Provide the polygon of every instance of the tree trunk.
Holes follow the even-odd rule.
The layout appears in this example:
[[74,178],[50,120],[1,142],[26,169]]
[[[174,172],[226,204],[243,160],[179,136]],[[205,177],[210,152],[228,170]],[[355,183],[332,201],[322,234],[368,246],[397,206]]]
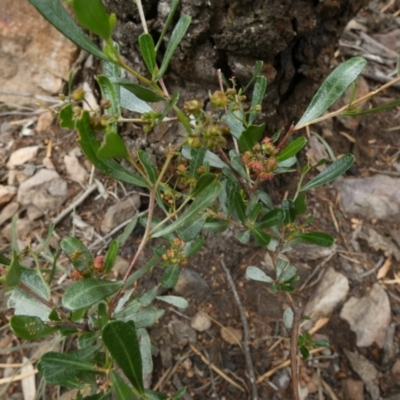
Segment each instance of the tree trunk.
[[[192,18],[192,22],[171,63],[166,82],[171,91],[179,89],[183,98],[206,98],[208,90],[213,90],[217,85],[216,69],[221,69],[227,78],[235,76],[239,85],[246,85],[252,75],[256,60],[264,61],[263,73],[269,82],[263,109],[262,119],[267,122],[269,132],[286,129],[291,122],[298,120],[321,82],[332,68],[331,62],[340,34],[348,22],[369,0],[220,0],[182,0],[178,14],[189,14]],[[139,70],[145,74],[145,66],[139,63],[138,49],[137,45],[138,37],[143,31],[137,10],[132,0],[105,0],[108,10],[117,14],[119,20],[116,31],[116,40],[121,44],[121,53]],[[156,40],[158,38],[168,15],[170,0],[143,0],[143,4],[149,30]]]

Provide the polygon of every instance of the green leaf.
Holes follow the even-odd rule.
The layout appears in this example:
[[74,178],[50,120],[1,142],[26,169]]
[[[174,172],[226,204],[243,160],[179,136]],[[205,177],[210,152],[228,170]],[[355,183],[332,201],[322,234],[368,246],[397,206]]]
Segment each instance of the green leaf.
[[307,139],[303,137],[299,137],[286,146],[276,157],[279,163],[290,158],[291,157],[295,156],[306,144],[307,143]]
[[113,358],[140,395],[144,394],[143,380],[142,375],[142,363],[139,346],[137,338],[135,324],[131,321],[127,322],[119,321],[111,321],[103,329],[102,334],[102,338],[105,345]]
[[160,69],[156,76],[154,80],[157,81],[163,76],[166,71],[174,53],[177,47],[181,41],[187,30],[189,26],[192,18],[188,15],[183,15],[179,20],[174,29],[171,35],[163,60],[161,64]]
[[90,268],[93,264],[93,258],[89,250],[77,239],[73,237],[66,237],[61,241],[60,246],[61,248],[66,254],[71,263],[73,264],[74,268],[80,271]]
[[171,2],[168,14],[166,21],[163,25],[163,29],[157,43],[155,50],[157,52],[160,46],[161,45],[167,31],[173,20],[175,13],[180,2],[180,0],[171,0]]
[[300,194],[296,199],[294,202],[295,209],[296,215],[301,215],[305,213],[307,209],[306,196],[305,194]]
[[255,227],[253,227],[251,231],[252,232],[257,243],[262,246],[267,246],[269,243],[271,239],[271,236],[269,235],[264,231]]
[[156,56],[155,47],[153,39],[151,35],[147,33],[144,33],[139,36],[139,46],[142,57],[151,75],[153,76],[156,66]]
[[68,383],[74,378],[76,378],[79,373],[85,371],[95,373],[102,373],[96,370],[93,364],[81,360],[72,354],[60,353],[50,351],[44,354],[41,358],[38,364],[38,370],[48,383],[64,386],[70,386]]
[[7,272],[6,279],[6,285],[10,287],[17,286],[19,285],[21,276],[21,266],[19,261],[19,257],[17,251],[13,248],[12,254],[12,258],[10,266]]
[[296,211],[294,203],[290,200],[284,200],[282,203],[282,209],[284,210],[285,214],[284,222],[285,224],[289,224],[295,222],[296,218]]
[[251,279],[254,280],[262,282],[269,283],[273,282],[273,279],[271,278],[263,272],[260,268],[253,266],[249,266],[246,270],[246,276]]
[[[256,78],[256,82],[254,87],[253,92],[251,107],[253,109],[257,106],[262,104],[264,97],[267,85],[267,81],[265,77],[263,76],[259,76]],[[257,111],[251,111],[249,117],[249,124],[252,124],[257,115]]]
[[113,388],[116,395],[117,400],[138,400],[138,398],[134,393],[132,389],[115,371],[111,371],[110,373],[111,383]]
[[191,256],[198,252],[202,247],[204,243],[205,240],[203,236],[199,236],[196,240],[192,241],[190,241],[185,245],[184,252],[187,257]]
[[148,374],[152,373],[153,369],[152,351],[152,347],[150,337],[146,329],[140,329],[138,333],[140,337],[140,350],[142,361],[143,370],[143,374]]
[[354,156],[351,154],[345,154],[345,155],[328,166],[325,170],[320,173],[300,189],[303,191],[318,187],[322,185],[330,182],[335,179],[339,176],[343,174],[346,170],[350,168],[354,161]]
[[90,306],[111,295],[117,291],[123,284],[123,282],[113,282],[103,279],[89,278],[85,278],[70,285],[65,292],[62,301],[63,306],[71,310],[75,310]]
[[255,226],[259,229],[262,229],[270,227],[275,226],[283,222],[285,216],[285,212],[283,210],[279,209],[274,209],[266,214],[257,222]]
[[[225,167],[228,168],[228,166],[215,154],[208,150],[207,149],[204,159],[204,163],[208,163],[211,167],[213,167],[221,169]],[[187,145],[184,145],[182,149],[182,154],[186,159],[191,160],[192,159],[191,152],[191,147]]]
[[177,220],[170,225],[160,229],[152,234],[152,237],[158,237],[166,235],[173,232],[182,227],[189,221],[191,221],[195,218],[217,198],[222,189],[222,185],[218,182],[213,182],[212,184],[196,196],[196,197],[192,203],[182,214]]
[[164,97],[150,89],[134,83],[128,80],[124,79],[116,78],[118,79],[111,79],[111,82],[122,87],[132,93],[138,98],[146,102],[157,102],[166,100]]
[[226,123],[229,127],[230,128],[230,132],[238,141],[245,130],[245,128],[242,123],[236,116],[231,113],[227,114],[222,117],[222,121]]
[[111,38],[111,29],[109,21],[109,17],[103,4],[101,0],[73,0],[73,9],[77,19],[80,24],[106,41]]
[[147,328],[153,326],[160,317],[164,314],[164,310],[158,310],[154,308],[147,308],[134,314],[129,317],[129,320],[134,322],[136,326],[137,329],[142,328]]
[[281,258],[278,258],[277,266],[276,267],[276,271],[277,279],[282,282],[287,282],[293,279],[296,275],[297,271],[295,267],[290,265],[288,261]]
[[229,154],[232,168],[244,179],[249,182],[249,178],[248,176],[241,157],[236,151],[236,150],[233,149],[229,151]]
[[28,0],[39,12],[47,20],[66,37],[82,49],[95,56],[105,61],[109,61],[106,56],[88,37],[75,22],[68,12],[64,8],[60,0]]
[[189,221],[182,227],[177,231],[179,238],[185,242],[189,242],[193,240],[199,235],[203,228],[205,221],[204,217],[198,216],[199,217],[195,217],[192,221]]
[[343,95],[349,86],[354,82],[366,65],[366,60],[360,57],[353,57],[335,68],[333,72],[327,77],[312,100],[309,106],[298,123],[296,124],[296,128],[307,124],[320,116]]
[[261,72],[263,67],[263,61],[259,60],[256,63],[254,72],[251,79],[243,90],[243,92],[246,92],[251,85]]
[[219,233],[223,232],[228,229],[229,225],[229,221],[221,219],[213,218],[207,218],[207,219],[204,225],[203,229],[209,230],[211,232],[215,233]]
[[[119,87],[116,87],[107,76],[103,75],[98,75],[96,78],[101,90],[102,95],[103,99],[108,100],[111,106],[105,110],[105,113],[111,117],[116,117],[117,119],[120,115],[120,102]],[[109,131],[117,132],[117,122],[113,122],[108,126]]]
[[187,308],[189,304],[187,300],[181,297],[177,296],[171,296],[165,295],[167,296],[157,296],[156,298],[161,301],[163,301],[176,307],[183,309]]
[[305,242],[317,245],[323,247],[331,247],[334,243],[334,238],[330,235],[326,233],[322,232],[309,232],[311,233],[307,233],[297,234],[294,239],[297,243],[298,241],[303,242]]
[[248,244],[250,240],[250,232],[248,231],[244,231],[242,232],[238,232],[236,236],[239,241],[244,244]]
[[161,123],[171,110],[177,107],[175,107],[179,99],[180,94],[177,90],[176,92],[174,92],[163,111],[161,113],[157,120],[158,123]]
[[303,359],[308,359],[310,355],[309,350],[304,346],[300,346],[300,352],[302,356]]
[[125,228],[123,232],[117,239],[118,243],[119,241],[120,246],[123,246],[129,237],[131,235],[137,224],[138,218],[138,213],[136,213],[132,218],[128,224]]
[[248,151],[252,149],[256,143],[258,143],[262,137],[265,130],[265,123],[264,123],[260,125],[251,125],[245,130],[241,133],[238,139],[239,146],[242,153],[243,152]]
[[81,118],[77,122],[77,128],[79,132],[79,136],[78,143],[84,153],[91,163],[99,170],[105,174],[110,176],[116,180],[121,182],[128,183],[141,187],[148,187],[147,183],[143,178],[128,171],[118,163],[112,159],[100,160],[97,155],[97,152],[100,147],[96,136],[90,124],[90,116],[88,112],[84,111]]
[[251,202],[250,201],[247,205],[246,210],[246,214],[248,217],[249,221],[253,222],[255,221],[262,210],[263,209],[263,205],[260,203],[251,204],[253,203]]
[[10,326],[14,333],[19,337],[26,340],[36,340],[41,339],[50,335],[57,331],[59,329],[56,327],[51,327],[43,323],[39,317],[29,316],[15,315],[11,317]]
[[161,285],[168,289],[169,289],[173,288],[176,284],[179,278],[180,272],[180,268],[178,264],[174,264],[174,265],[167,267],[163,275],[162,276],[160,281]]
[[183,387],[179,389],[173,397],[172,400],[179,400],[186,392],[186,387]]
[[63,128],[74,129],[75,127],[75,121],[73,118],[73,108],[71,103],[69,103],[63,107],[60,111],[59,114],[60,122],[60,126]]
[[114,264],[116,258],[118,254],[120,244],[118,240],[114,239],[113,239],[110,244],[107,252],[104,259],[104,273],[109,273],[111,270]]
[[141,164],[142,164],[151,183],[153,183],[153,184],[157,181],[158,175],[156,168],[153,164],[148,155],[145,151],[141,150],[138,150],[137,155]]
[[202,147],[197,149],[193,148],[190,148],[190,156],[191,156],[189,164],[189,175],[197,177],[198,176],[198,172],[197,172],[200,167],[204,166],[204,161],[207,150],[206,147]]
[[195,196],[199,194],[200,192],[204,190],[211,184],[215,181],[217,176],[214,174],[209,173],[207,174],[203,174],[198,180],[191,194],[191,195]]
[[239,219],[241,223],[245,225],[247,221],[246,213],[246,209],[242,196],[240,192],[236,192],[234,195],[233,200],[234,208]]
[[367,109],[368,110],[351,109],[347,110],[342,113],[342,115],[347,116],[353,117],[366,115],[375,113],[398,106],[400,103],[400,99],[398,99],[388,103],[375,107]]
[[124,290],[125,289],[129,287],[136,281],[144,275],[154,267],[160,259],[161,257],[157,255],[154,255],[145,265],[138,270],[136,271],[129,277],[124,286]]
[[125,143],[121,137],[117,133],[113,132],[107,132],[104,137],[104,141],[101,146],[97,151],[97,156],[100,161],[109,160],[109,159],[118,158],[128,159],[129,157],[128,151],[126,147]]

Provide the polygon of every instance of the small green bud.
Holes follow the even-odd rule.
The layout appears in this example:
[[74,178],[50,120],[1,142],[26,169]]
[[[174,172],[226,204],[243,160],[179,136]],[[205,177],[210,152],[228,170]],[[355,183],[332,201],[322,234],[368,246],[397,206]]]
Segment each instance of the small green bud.
[[225,93],[221,91],[215,91],[211,97],[210,98],[211,103],[216,107],[219,108],[226,106],[227,102],[227,97]]
[[83,101],[85,97],[85,93],[82,87],[78,87],[71,95],[71,99],[77,102]]

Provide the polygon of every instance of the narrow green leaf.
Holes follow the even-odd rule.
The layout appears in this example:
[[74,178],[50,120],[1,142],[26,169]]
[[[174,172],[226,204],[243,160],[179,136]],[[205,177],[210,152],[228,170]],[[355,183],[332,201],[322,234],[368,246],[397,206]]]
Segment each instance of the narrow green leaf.
[[279,209],[274,209],[266,214],[257,222],[255,226],[259,229],[264,229],[270,227],[275,226],[283,222],[285,217],[285,213],[283,210]]
[[293,310],[289,307],[284,311],[283,316],[283,321],[284,325],[287,329],[291,329],[293,324],[294,315]]
[[114,264],[116,258],[118,254],[120,244],[118,240],[114,239],[115,240],[112,240],[110,244],[107,252],[104,259],[104,273],[109,273],[111,270]]
[[68,12],[64,8],[60,0],[29,0],[30,3],[38,10],[41,15],[66,37],[82,49],[95,56],[105,61],[109,61],[106,56],[88,37],[75,22]]
[[158,176],[158,173],[155,166],[153,164],[148,155],[145,151],[141,150],[138,150],[137,155],[141,164],[142,164],[150,181],[150,182],[154,184],[157,180]]
[[123,232],[117,239],[121,247],[123,246],[132,233],[135,228],[137,224],[138,218],[138,213],[136,213],[132,218],[128,224],[125,228]]
[[13,249],[12,254],[12,258],[10,266],[7,272],[6,279],[6,285],[9,287],[19,286],[21,275],[21,266],[19,261],[19,257],[17,251]]
[[110,322],[103,328],[102,335],[103,342],[118,365],[140,395],[144,394],[143,380],[142,375],[142,363],[140,353],[139,344],[137,338],[135,324],[131,321],[129,322],[117,321]]
[[176,284],[179,278],[180,272],[180,268],[178,264],[174,264],[174,265],[167,267],[164,273],[161,278],[160,282],[165,288],[169,289],[173,288]]
[[76,310],[90,306],[111,295],[117,291],[123,284],[123,282],[113,282],[103,279],[89,278],[85,278],[70,285],[65,292],[62,301],[63,306],[71,310]]
[[263,209],[263,205],[260,203],[255,203],[254,205],[249,202],[247,205],[246,210],[246,215],[247,215],[249,220],[253,222],[255,221],[262,210]]
[[157,264],[161,257],[157,255],[154,255],[145,265],[138,270],[133,273],[128,279],[124,286],[124,289],[129,288],[133,283],[139,279],[149,271]]
[[75,127],[75,121],[73,118],[73,108],[71,103],[69,103],[66,105],[59,111],[60,125],[63,128],[74,129]]
[[128,90],[121,86],[120,89],[120,100],[121,108],[134,112],[141,114],[145,114],[151,112],[155,111],[150,107],[148,103],[144,101]]
[[244,231],[242,232],[238,232],[236,236],[239,241],[244,244],[248,244],[250,240],[250,232],[248,231]]
[[139,46],[142,57],[151,75],[153,76],[156,66],[156,56],[155,47],[153,39],[151,35],[147,33],[144,33],[139,36]]
[[245,128],[243,124],[234,114],[230,113],[227,114],[222,117],[222,121],[226,123],[229,126],[231,135],[235,137],[235,138],[239,140],[242,134],[245,130]]
[[265,130],[265,123],[264,123],[260,125],[251,125],[245,130],[241,133],[238,139],[238,141],[241,152],[244,152],[252,149],[256,143],[258,143],[262,137]]
[[116,395],[117,400],[138,400],[138,398],[134,393],[132,389],[115,371],[111,371],[110,375],[111,381],[112,386]]
[[400,99],[398,99],[388,103],[375,107],[365,110],[353,109],[347,110],[342,113],[342,115],[347,116],[353,117],[367,115],[375,113],[398,106],[400,103]]
[[269,283],[273,282],[273,279],[271,278],[263,272],[260,268],[253,266],[248,266],[246,270],[246,276],[251,279],[257,281]]
[[295,209],[296,215],[301,215],[305,213],[307,209],[306,196],[304,193],[298,196],[294,202]]
[[196,240],[186,243],[184,250],[185,255],[188,256],[188,257],[193,255],[201,249],[203,245],[205,240],[203,236],[199,236]]
[[[105,110],[105,113],[111,117],[118,118],[120,115],[120,102],[119,87],[114,85],[108,77],[104,75],[98,75],[96,78],[101,90],[102,95],[103,99],[108,100],[110,105],[110,107]],[[110,124],[108,129],[111,131],[117,132],[117,121]]]
[[[208,150],[207,150],[204,158],[204,162],[206,162],[212,167],[218,168],[220,169],[225,168],[223,167],[228,168],[228,166],[215,154]],[[193,159],[192,158],[191,153],[191,147],[187,145],[184,145],[182,149],[182,153],[183,157],[189,160]]]
[[246,208],[240,192],[236,192],[234,195],[233,200],[234,208],[239,219],[241,223],[245,225],[247,221],[246,212]]
[[334,243],[334,238],[330,235],[326,233],[322,232],[311,232],[309,233],[304,233],[298,234],[296,235],[294,240],[297,242],[305,242],[317,245],[323,247],[331,247]]
[[71,263],[73,264],[74,268],[80,271],[87,269],[93,265],[93,258],[89,250],[77,239],[73,237],[66,237],[61,241],[60,246],[61,248],[66,254]]
[[190,150],[190,156],[191,156],[189,164],[189,175],[192,176],[198,176],[198,172],[197,172],[200,167],[204,166],[204,161],[207,150],[205,147],[202,147],[198,149],[192,148]]
[[48,383],[65,386],[69,386],[67,382],[75,378],[76,378],[79,373],[85,371],[95,373],[102,373],[96,370],[94,364],[86,362],[79,359],[74,354],[59,353],[50,351],[44,354],[41,358],[38,364],[38,370]]
[[156,53],[161,45],[167,31],[173,20],[175,13],[180,2],[180,0],[171,0],[170,8],[168,14],[167,19],[163,25],[163,29],[160,36],[155,49]]
[[111,82],[124,88],[135,95],[138,98],[146,102],[157,102],[166,100],[164,97],[150,89],[134,83],[130,81],[125,79],[116,78],[111,80]]
[[234,149],[229,150],[229,155],[231,162],[231,166],[241,177],[247,181],[249,181],[250,180],[248,176],[241,157]]
[[185,129],[186,133],[190,135],[191,135],[192,131],[192,129],[190,123],[190,119],[176,106],[174,106],[174,110],[179,121]]
[[[267,81],[265,77],[263,76],[257,76],[256,81],[253,92],[251,107],[254,110],[255,107],[261,105],[263,101],[267,85]],[[249,124],[252,124],[257,115],[257,111],[251,111],[249,117]]]
[[182,214],[177,220],[170,225],[160,229],[152,234],[152,237],[158,237],[166,235],[175,231],[185,225],[188,221],[192,221],[198,214],[210,205],[218,196],[222,189],[222,185],[218,182],[213,182],[212,184],[196,196],[196,197],[192,203]]
[[171,59],[177,47],[181,41],[185,34],[189,26],[192,18],[188,15],[183,15],[179,20],[174,29],[171,35],[163,60],[161,64],[160,69],[156,76],[154,80],[157,81],[162,78],[167,69]]
[[296,124],[296,128],[307,124],[320,116],[343,95],[349,86],[355,81],[366,65],[366,60],[360,57],[353,57],[335,68],[332,73],[328,76],[321,86],[312,100],[309,106],[298,123]]
[[140,311],[132,315],[129,319],[129,321],[133,321],[134,322],[137,329],[141,328],[145,328],[152,327],[156,322],[164,313],[164,311],[162,310],[158,310],[154,308],[147,308],[145,309]]
[[177,233],[180,239],[185,242],[189,242],[193,240],[199,235],[203,228],[205,221],[204,216],[203,218],[199,216],[194,218],[190,221],[187,221],[185,225],[179,229],[178,229]]
[[104,141],[101,146],[97,151],[97,156],[100,161],[108,160],[115,158],[120,158],[127,159],[129,156],[125,143],[121,137],[117,133],[113,132],[107,132],[104,137]]
[[307,143],[307,139],[303,137],[299,137],[286,146],[276,157],[279,163],[290,158],[291,157],[295,156],[306,144]]
[[175,107],[179,99],[180,94],[178,93],[180,92],[174,92],[163,111],[162,111],[160,116],[157,118],[158,123],[161,123],[171,110],[177,107]]
[[198,180],[191,194],[192,196],[196,196],[197,195],[202,191],[206,189],[210,184],[216,180],[217,175],[209,173],[207,174],[203,174]]
[[158,296],[156,297],[157,299],[165,302],[179,308],[183,309],[187,308],[189,304],[187,300],[181,297],[177,296],[171,296],[165,295],[167,296]]
[[14,333],[19,337],[26,340],[36,340],[41,339],[54,333],[59,329],[56,327],[51,327],[42,322],[42,321],[39,317],[29,316],[15,315],[11,317],[10,326]]
[[259,60],[256,63],[254,72],[251,79],[243,90],[243,92],[246,92],[251,85],[261,72],[264,64],[263,61]]
[[252,232],[257,243],[262,246],[267,246],[269,243],[271,239],[271,236],[269,235],[264,231],[255,227],[253,227],[251,231]]
[[141,187],[148,187],[147,183],[143,178],[128,171],[118,163],[112,159],[100,160],[97,155],[97,152],[100,146],[96,136],[90,124],[90,116],[88,112],[84,110],[82,117],[78,120],[76,125],[79,132],[79,136],[78,143],[84,153],[94,166],[103,173],[110,176],[118,181],[135,185]]
[[143,374],[151,374],[153,371],[152,348],[151,340],[149,335],[146,329],[141,329],[137,331],[140,338],[139,346],[140,344],[140,351],[142,360]]
[[338,159],[331,164],[329,166],[301,188],[301,191],[303,191],[318,187],[325,184],[330,182],[338,177],[343,174],[346,170],[350,168],[354,161],[354,156],[351,154],[346,154],[339,159]]
[[182,398],[182,397],[186,392],[186,387],[183,387],[179,389],[173,397],[172,400],[178,400]]
[[282,203],[282,209],[284,210],[285,214],[284,222],[285,224],[289,224],[295,222],[296,218],[296,211],[294,203],[290,200],[284,200]]
[[111,29],[109,21],[109,17],[103,4],[101,0],[73,0],[73,9],[77,19],[80,24],[106,41],[111,38]]

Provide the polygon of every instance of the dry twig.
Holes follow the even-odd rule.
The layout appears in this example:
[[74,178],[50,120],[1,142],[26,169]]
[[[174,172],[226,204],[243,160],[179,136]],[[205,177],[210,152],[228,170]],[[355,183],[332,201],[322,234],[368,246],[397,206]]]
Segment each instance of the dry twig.
[[233,280],[229,270],[226,266],[223,259],[220,260],[221,265],[225,272],[230,286],[233,292],[239,311],[243,327],[244,334],[243,343],[246,361],[249,373],[252,390],[252,399],[257,400],[258,398],[256,379],[249,346],[249,329],[244,309],[238,294]]

